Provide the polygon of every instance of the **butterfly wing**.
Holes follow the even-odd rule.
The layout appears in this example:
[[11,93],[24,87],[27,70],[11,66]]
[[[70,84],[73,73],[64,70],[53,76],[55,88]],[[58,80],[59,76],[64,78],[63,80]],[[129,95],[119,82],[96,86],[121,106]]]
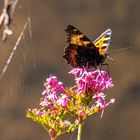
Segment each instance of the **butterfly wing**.
[[95,45],[81,32],[76,28],[74,26],[70,25],[68,25],[66,30],[65,30],[67,33],[67,38],[68,36],[67,41],[69,44],[70,45],[74,45],[72,44],[77,45],[78,45],[82,47],[91,47]]
[[74,67],[85,66],[88,61],[89,53],[91,53],[90,50],[93,49],[91,50],[98,53],[98,50],[94,44],[81,32],[76,28],[74,26],[68,25],[66,30],[67,34],[67,41],[68,45],[65,49],[64,52],[64,56],[63,56],[68,63],[69,64],[70,64]]
[[111,32],[112,34],[111,29],[108,29],[104,32],[93,42],[94,44],[99,50],[100,55],[101,55],[105,56],[107,51],[110,44],[111,38]]

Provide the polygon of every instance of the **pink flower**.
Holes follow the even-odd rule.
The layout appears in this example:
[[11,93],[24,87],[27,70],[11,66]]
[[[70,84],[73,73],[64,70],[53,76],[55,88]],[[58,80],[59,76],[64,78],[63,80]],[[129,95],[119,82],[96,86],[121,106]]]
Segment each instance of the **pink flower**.
[[43,85],[47,88],[43,91],[42,95],[48,94],[51,93],[55,93],[59,94],[60,93],[64,90],[63,83],[62,82],[58,82],[57,79],[57,77],[55,76],[51,76],[51,77],[46,79],[46,83]]
[[62,95],[62,97],[57,100],[57,104],[63,106],[61,107],[66,107],[68,104],[68,97],[66,95]]
[[36,115],[41,116],[47,113],[46,112],[44,109],[43,111],[39,110],[36,112]]
[[44,107],[47,106],[52,106],[52,103],[46,98],[44,98],[43,101],[40,102],[40,105]]
[[108,102],[106,99],[107,94],[104,93],[105,89],[109,89],[113,86],[111,77],[108,73],[102,70],[96,69],[98,70],[88,70],[84,68],[73,68],[69,73],[74,75],[75,85],[71,87],[64,88],[62,82],[58,81],[58,78],[55,76],[51,76],[47,78],[45,84],[44,82],[45,89],[42,93],[42,96],[39,109],[29,109],[27,113],[27,117],[30,118],[39,123],[45,128],[47,128],[51,138],[56,138],[57,134],[59,135],[67,132],[71,132],[75,129],[76,129],[78,125],[84,123],[84,122],[87,117],[96,113],[101,113],[101,118],[103,115],[104,111],[110,104],[114,103],[115,99],[110,99]]
[[104,94],[104,90],[113,87],[112,80],[107,72],[98,69],[94,71],[88,70],[81,68],[75,68],[70,71],[71,72],[69,73],[74,75],[77,86],[76,92],[74,93],[80,93],[84,94],[89,93],[91,94],[93,99],[94,99],[94,108],[98,108],[99,112],[100,111],[104,110],[107,106],[115,101],[115,99],[111,99],[111,101],[110,102],[106,102],[106,95]]
[[[92,104],[92,109],[98,109],[99,113],[100,112],[104,111],[105,108],[115,101],[115,99],[111,99],[108,103],[106,100],[106,94],[104,94],[104,90],[112,87],[113,86],[112,81],[109,74],[107,72],[98,69],[93,71],[84,69],[85,68],[73,68],[70,72],[70,74],[73,74],[74,76],[77,88],[73,90],[74,93],[79,95],[80,94],[78,93],[87,95],[92,98],[91,101],[93,101]],[[58,105],[66,109],[69,101],[71,101],[71,98],[68,98],[68,95],[64,93],[66,91],[63,86],[63,83],[58,81],[57,77],[56,76],[52,76],[47,79],[44,85],[45,87],[45,89],[42,94],[43,96],[43,98],[40,104],[43,107],[48,107],[52,109],[56,109]],[[85,111],[84,113],[82,110],[78,112],[84,115]],[[79,98],[79,96],[75,96],[78,98]],[[42,112],[38,113],[41,114]]]
[[50,78],[46,79],[46,83],[44,85],[46,89],[42,92],[43,97],[44,95],[43,101],[39,104],[42,106],[52,106],[57,103],[57,102],[60,98],[62,95],[60,94],[63,94],[64,90],[63,84],[62,82],[58,82],[57,77],[55,76],[51,76]]
[[113,86],[111,79],[108,73],[102,70],[96,69],[98,70],[92,71],[81,68],[75,68],[70,71],[70,74],[73,74],[75,78],[76,83],[78,87],[77,91],[81,93],[85,93],[89,88],[93,90],[93,92],[102,92],[104,90],[109,88]]

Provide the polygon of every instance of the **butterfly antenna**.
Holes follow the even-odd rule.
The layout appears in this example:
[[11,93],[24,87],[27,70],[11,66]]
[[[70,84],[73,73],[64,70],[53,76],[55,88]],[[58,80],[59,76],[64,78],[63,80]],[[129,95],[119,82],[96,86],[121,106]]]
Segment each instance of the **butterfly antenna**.
[[130,45],[129,47],[125,47],[120,49],[118,49],[108,52],[111,53],[115,53],[120,51],[127,50],[132,48]]
[[112,61],[114,61],[114,59],[108,55],[107,58]]

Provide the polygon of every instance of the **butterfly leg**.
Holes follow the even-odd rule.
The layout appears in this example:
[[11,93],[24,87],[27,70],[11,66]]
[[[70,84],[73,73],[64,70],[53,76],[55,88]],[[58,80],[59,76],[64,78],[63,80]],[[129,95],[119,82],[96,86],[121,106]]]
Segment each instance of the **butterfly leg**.
[[100,65],[100,69],[102,69],[102,66],[106,66],[107,67],[107,71],[110,76],[109,65],[107,63],[103,63]]

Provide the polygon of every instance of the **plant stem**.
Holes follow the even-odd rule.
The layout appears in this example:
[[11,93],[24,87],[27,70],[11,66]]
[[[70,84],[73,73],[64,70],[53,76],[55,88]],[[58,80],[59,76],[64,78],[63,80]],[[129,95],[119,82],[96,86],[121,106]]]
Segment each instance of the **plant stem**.
[[77,140],[81,140],[82,130],[82,124],[79,124],[78,129]]

